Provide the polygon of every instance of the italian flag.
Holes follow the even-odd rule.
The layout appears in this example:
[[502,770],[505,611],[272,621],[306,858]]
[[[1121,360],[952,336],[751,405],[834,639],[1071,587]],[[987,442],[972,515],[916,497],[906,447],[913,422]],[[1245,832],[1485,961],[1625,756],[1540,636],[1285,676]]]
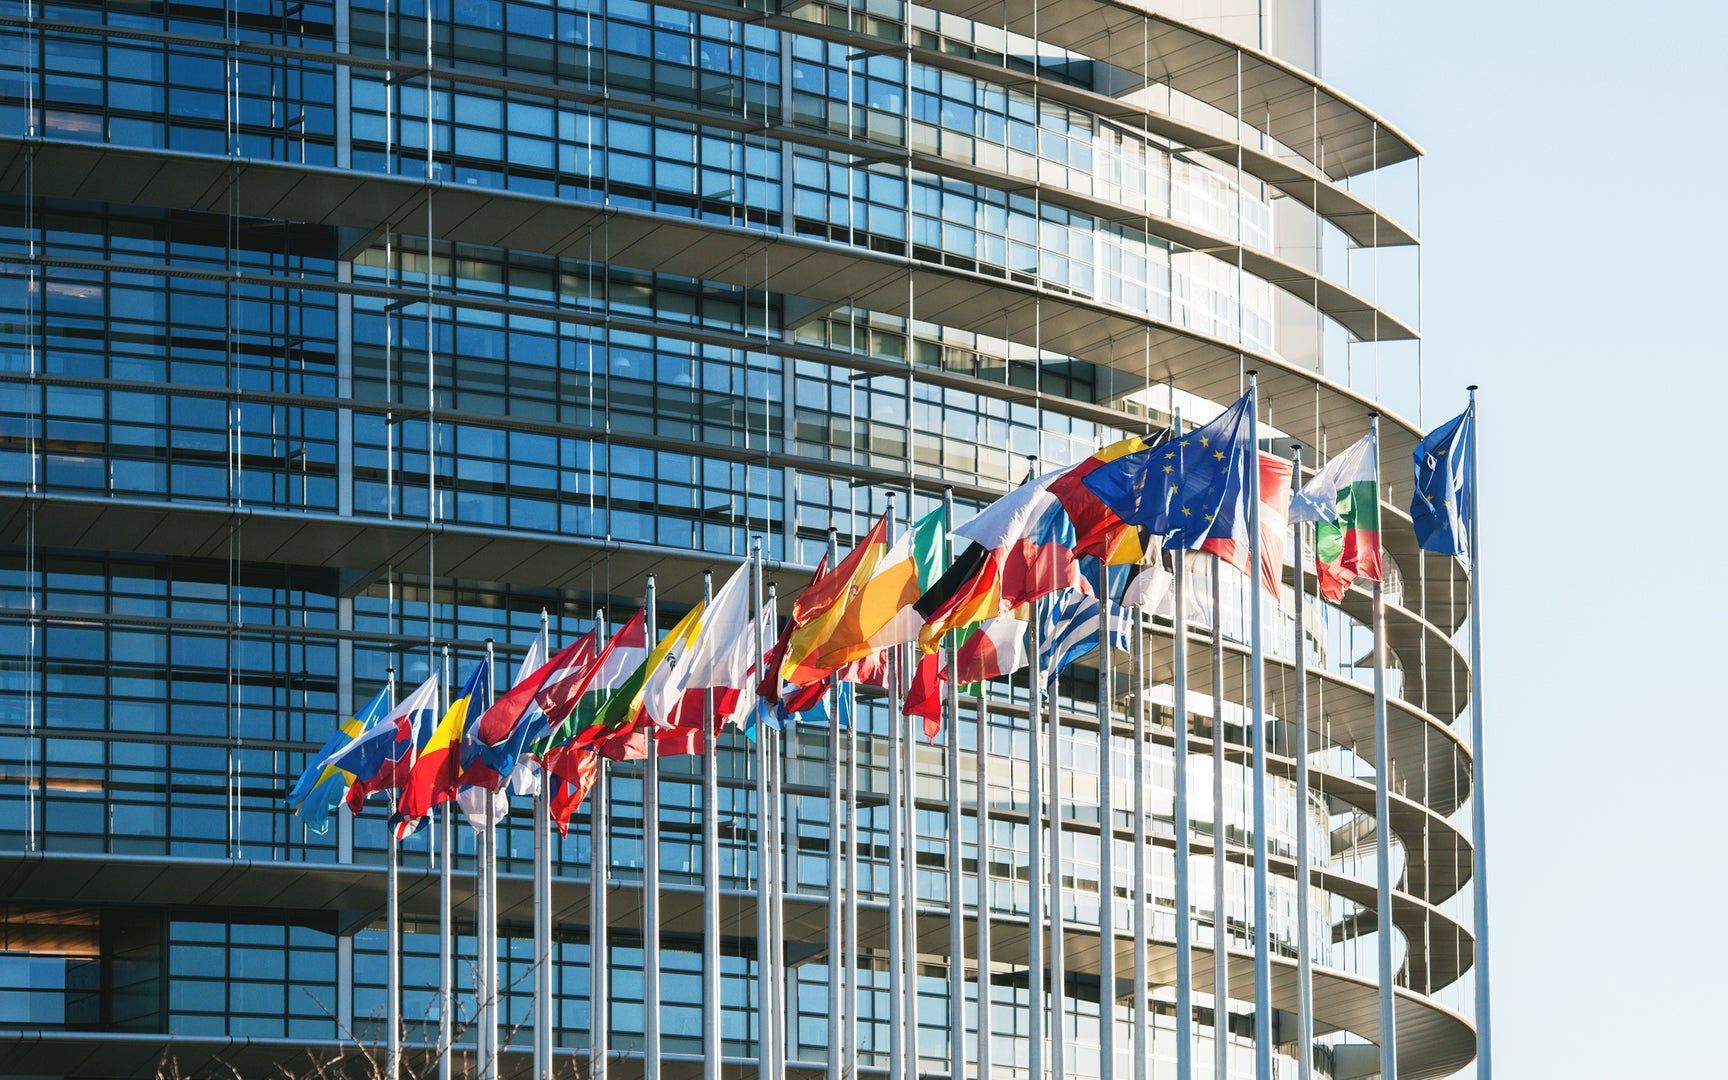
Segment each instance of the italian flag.
[[1323,598],[1334,603],[1340,601],[1353,580],[1358,576],[1374,581],[1382,580],[1378,487],[1378,448],[1375,433],[1371,432],[1335,458],[1291,500],[1290,520],[1316,522],[1315,568]]

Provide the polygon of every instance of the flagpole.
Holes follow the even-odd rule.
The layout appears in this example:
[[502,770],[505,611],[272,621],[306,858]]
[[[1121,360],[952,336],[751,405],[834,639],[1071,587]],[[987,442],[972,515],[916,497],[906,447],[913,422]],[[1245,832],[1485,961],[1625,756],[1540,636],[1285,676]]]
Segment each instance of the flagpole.
[[[1295,549],[1294,632],[1295,670],[1294,711],[1296,775],[1297,942],[1298,946],[1298,1080],[1312,1080],[1312,1068],[1314,1031],[1312,977],[1312,948],[1310,939],[1311,889],[1308,792],[1309,786],[1307,695],[1307,660],[1305,642],[1305,563],[1303,526],[1297,521],[1294,536]],[[1292,487],[1298,490],[1302,484],[1302,462],[1301,445],[1293,446]]]
[[[454,1048],[453,1041],[453,1025],[454,1021],[452,883],[454,855],[454,839],[451,824],[451,802],[441,803],[438,836],[440,887],[440,1025],[438,1065],[439,1080],[451,1080]],[[449,647],[444,645],[440,684],[434,716],[441,717],[448,704],[450,672]]]
[[[553,960],[551,942],[551,848],[549,802],[543,775],[534,801],[533,826],[534,848],[534,919],[535,953],[534,1009],[535,1023],[535,1080],[552,1080],[553,1018],[550,1011],[553,992]],[[549,614],[543,607],[541,621],[542,651],[550,658]]]
[[[399,841],[394,823],[388,825],[387,929],[388,999],[387,1003],[388,1045],[386,1080],[400,1080],[402,1055],[400,894],[399,889]],[[387,669],[388,699],[393,712],[396,703],[395,668],[390,665]],[[396,791],[392,790],[390,798],[392,819],[395,815],[398,799]]]
[[[827,1019],[828,1077],[832,1080],[843,1080],[848,1060],[844,1051],[845,1001],[845,963],[846,959],[842,894],[843,862],[841,836],[842,823],[838,681],[831,676],[828,680],[830,723],[827,740],[828,759],[829,857],[829,877],[827,923],[829,942],[828,1014]],[[838,554],[836,530],[831,526],[828,531],[827,562],[835,566]],[[778,671],[758,673],[773,681],[769,685],[778,687]]]
[[[602,766],[596,769],[592,789],[589,794],[590,816],[590,927],[590,1072],[594,1080],[606,1080],[609,1069],[609,1019],[607,1010],[610,996],[608,888],[610,858],[608,770]],[[605,612],[602,608],[595,611],[595,622],[601,639],[609,638]]]
[[988,751],[988,717],[986,685],[980,683],[978,697],[978,736],[976,762],[977,880],[976,928],[977,1014],[977,1077],[988,1078],[992,1069],[991,1041],[992,1037],[991,1008],[992,977],[991,938],[990,855]]
[[[1029,869],[1027,892],[1028,924],[1028,985],[1029,997],[1028,1048],[1029,1080],[1044,1080],[1044,1043],[1047,1017],[1046,1012],[1045,927],[1044,896],[1045,868],[1044,851],[1043,742],[1040,738],[1043,714],[1040,696],[1043,686],[1041,624],[1035,605],[1030,627],[1030,695],[1028,705],[1028,727],[1029,767],[1027,800]],[[1029,473],[1036,471],[1036,458],[1028,456]],[[1066,1080],[1057,1072],[1052,1080]]]
[[[771,972],[773,1039],[771,1045],[773,1066],[772,1074],[777,1080],[784,1076],[787,1028],[784,906],[785,840],[783,789],[784,747],[783,732],[769,731],[770,846],[773,856],[770,880],[770,914],[772,930]],[[769,583],[767,590],[769,608],[777,612],[777,588]],[[756,540],[755,558],[759,571],[765,577],[759,536]],[[763,646],[759,634],[757,643],[758,667],[762,661]]]
[[[771,819],[769,808],[768,761],[768,725],[760,719],[755,728],[753,759],[755,779],[757,846],[756,903],[757,960],[757,1017],[758,1069],[760,1075],[772,1075],[773,1005],[772,923],[770,898],[772,894],[771,872],[774,856],[770,839]],[[755,557],[757,548],[753,540],[751,562],[751,584],[753,603],[759,612],[763,603],[763,586],[761,568]]]
[[[857,1057],[859,1046],[859,981],[857,960],[860,952],[858,917],[859,830],[858,825],[858,752],[856,703],[854,699],[849,710],[846,738],[846,767],[847,771],[845,825],[847,836],[846,886],[844,915],[848,996],[846,1006],[845,1046],[847,1051],[844,1060],[850,1064]],[[839,688],[836,693],[853,694],[850,690]]]
[[1249,371],[1249,455],[1245,465],[1249,511],[1249,568],[1247,585],[1250,601],[1250,686],[1253,751],[1254,913],[1255,1073],[1257,1080],[1271,1080],[1273,1040],[1270,916],[1268,897],[1267,785],[1268,781],[1263,636],[1264,615],[1260,581],[1261,537],[1261,493],[1259,459],[1257,371]]
[[[1061,724],[1056,701],[1056,679],[1052,677],[1040,684],[1045,692],[1048,779],[1049,835],[1049,922],[1051,1077],[1055,1080],[1067,1078],[1065,926],[1062,883],[1063,847],[1061,780]],[[1037,708],[1037,697],[1032,702]]]
[[[950,1022],[949,1045],[951,1078],[962,1078],[965,1073],[965,1009],[963,838],[963,822],[960,793],[961,777],[957,651],[959,634],[950,632],[946,662],[947,690],[945,705],[947,724],[946,771],[948,807],[949,995]],[[944,524],[944,565],[953,562],[952,540],[947,535],[955,524],[952,486],[945,486],[943,496]],[[984,997],[979,995],[980,1009],[988,1007]],[[983,818],[979,816],[980,838]]]
[[1148,1080],[1148,1060],[1151,1034],[1148,984],[1149,974],[1147,908],[1151,900],[1146,891],[1147,801],[1146,739],[1147,735],[1144,688],[1146,679],[1144,613],[1136,606],[1132,619],[1131,664],[1134,753],[1133,760],[1134,803],[1133,808],[1133,852],[1132,871],[1135,883],[1131,892],[1133,919],[1133,1057],[1132,1080]]
[[[1397,1075],[1395,1008],[1391,933],[1393,929],[1391,899],[1389,781],[1389,755],[1387,743],[1387,698],[1385,664],[1385,618],[1383,581],[1375,580],[1372,589],[1374,696],[1377,925],[1376,933],[1379,982],[1379,1053],[1381,1076],[1391,1078]],[[1370,413],[1371,429],[1378,455],[1379,413]],[[1376,477],[1381,473],[1376,460]],[[1383,545],[1380,562],[1384,566]]]
[[[717,742],[714,719],[714,692],[709,688],[703,691],[703,732],[702,791],[704,813],[701,827],[703,890],[703,908],[702,1016],[704,1057],[703,1074],[705,1080],[720,1080],[723,1053],[721,1040],[720,913],[719,852],[718,829],[719,816]],[[705,611],[712,602],[712,571],[703,571],[703,602]]]
[[1112,643],[1112,606],[1109,595],[1108,568],[1101,560],[1098,573],[1099,593],[1099,686],[1098,690],[1100,822],[1099,860],[1100,894],[1100,975],[1099,1016],[1101,1080],[1115,1080],[1115,1043],[1114,1004],[1117,992],[1115,932],[1114,781],[1112,708],[1114,692]]
[[1477,385],[1469,385],[1469,411],[1467,473],[1470,496],[1468,531],[1471,643],[1471,748],[1474,788],[1471,819],[1474,855],[1473,902],[1476,935],[1475,952],[1475,1018],[1477,1026],[1477,1075],[1480,1080],[1492,1079],[1490,982],[1489,977],[1489,937],[1483,770],[1482,646],[1481,625],[1479,510],[1480,500],[1477,467],[1475,397]]
[[1213,721],[1213,843],[1214,927],[1213,971],[1214,981],[1214,1065],[1216,1077],[1228,1076],[1230,978],[1228,964],[1230,938],[1228,919],[1228,811],[1225,800],[1225,774],[1227,770],[1227,742],[1224,718],[1221,559],[1214,553],[1210,561],[1211,615],[1211,661]]
[[[896,710],[895,725],[901,736],[899,769],[903,772],[902,831],[904,858],[898,870],[905,878],[904,906],[901,911],[905,944],[904,956],[906,971],[904,986],[906,1001],[902,1014],[906,1029],[904,1043],[907,1059],[906,1069],[909,1080],[916,1080],[921,1070],[918,1045],[919,945],[917,930],[917,890],[916,767],[917,734],[912,730],[904,713]],[[914,646],[899,646],[909,661],[903,665],[903,688],[909,684],[914,665],[911,663]],[[908,516],[910,520],[911,499],[908,495]]]
[[[484,825],[477,842],[477,944],[478,960],[476,977],[477,1025],[476,1053],[480,1080],[495,1080],[496,1075],[497,991],[495,938],[497,921],[495,893],[496,885],[496,842],[494,804],[490,794],[485,796]],[[495,695],[494,640],[487,637],[485,644],[489,700]]]
[[[1186,599],[1186,550],[1178,548],[1173,551],[1173,577],[1174,607],[1172,621],[1173,655],[1174,767],[1175,889],[1177,1080],[1193,1080],[1193,999],[1191,861],[1189,787],[1189,723],[1187,697],[1188,613]],[[1173,413],[1172,432],[1179,437],[1181,429],[1180,410]]]
[[[659,1077],[661,1069],[661,986],[659,806],[659,756],[654,725],[659,718],[650,717],[646,731],[647,741],[643,788],[644,862],[642,931],[644,955],[644,1070],[647,1077]],[[651,573],[647,578],[645,594],[646,641],[651,650],[658,644],[656,590],[656,577]]]
[[[888,911],[889,969],[889,1080],[907,1080],[905,1064],[905,955],[904,922],[899,913],[905,904],[902,858],[903,824],[900,808],[903,792],[900,751],[904,681],[900,676],[905,649],[895,646],[891,649],[887,675],[888,697],[889,789],[888,793],[889,837]],[[886,518],[885,543],[891,546],[895,540],[895,491],[886,494]]]

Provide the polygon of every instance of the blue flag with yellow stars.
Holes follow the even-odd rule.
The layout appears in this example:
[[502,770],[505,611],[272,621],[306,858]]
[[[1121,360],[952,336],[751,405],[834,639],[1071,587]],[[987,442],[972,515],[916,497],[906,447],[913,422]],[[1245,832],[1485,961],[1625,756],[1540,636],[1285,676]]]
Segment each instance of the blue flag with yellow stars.
[[1463,413],[1434,429],[1413,452],[1416,479],[1410,510],[1420,548],[1442,554],[1458,556],[1468,564],[1470,558],[1468,529],[1474,504],[1470,481],[1470,458],[1474,451],[1473,408],[1467,408]]
[[1246,467],[1254,458],[1249,440],[1250,394],[1245,394],[1218,418],[1190,432],[1101,465],[1085,476],[1082,483],[1124,521],[1163,537],[1164,548],[1196,549],[1211,536],[1231,537],[1237,515],[1246,515]]

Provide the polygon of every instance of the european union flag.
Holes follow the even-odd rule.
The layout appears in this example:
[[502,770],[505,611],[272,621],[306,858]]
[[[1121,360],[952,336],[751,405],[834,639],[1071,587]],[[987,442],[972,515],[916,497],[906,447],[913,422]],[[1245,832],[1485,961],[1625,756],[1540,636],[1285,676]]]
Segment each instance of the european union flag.
[[1254,457],[1249,442],[1250,394],[1246,394],[1218,418],[1194,430],[1099,466],[1085,476],[1082,483],[1123,520],[1164,538],[1164,548],[1196,549],[1210,536],[1232,537],[1237,515],[1246,515],[1246,466]]
[[1470,558],[1468,531],[1474,503],[1470,480],[1471,458],[1474,452],[1473,407],[1432,431],[1413,452],[1416,476],[1410,511],[1420,548],[1442,554],[1458,556],[1468,563]]

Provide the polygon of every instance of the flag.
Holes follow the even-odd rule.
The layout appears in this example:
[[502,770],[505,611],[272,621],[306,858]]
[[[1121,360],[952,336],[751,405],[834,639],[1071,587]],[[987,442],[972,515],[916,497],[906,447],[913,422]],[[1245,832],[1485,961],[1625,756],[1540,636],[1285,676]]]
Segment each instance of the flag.
[[[595,721],[612,695],[640,668],[648,656],[645,610],[638,610],[633,617],[617,630],[586,671],[568,676],[561,673],[556,682],[548,682],[539,698],[540,707],[547,717],[548,733],[538,741],[543,750],[577,737]],[[589,693],[597,696],[592,702],[588,698]]]
[[436,805],[455,799],[461,775],[461,741],[470,727],[470,718],[483,714],[491,701],[491,661],[488,656],[478,662],[457,697],[452,700],[444,715],[427,735],[407,776],[393,821],[399,837],[413,833]]
[[[758,632],[751,591],[752,565],[747,562],[739,566],[709,603],[681,656],[675,648],[662,669],[667,677],[649,682],[644,692],[643,706],[649,718],[664,729],[684,726],[680,716],[691,692],[713,689],[740,692],[747,684],[749,672],[757,660]],[[730,710],[722,714],[718,694],[714,702],[717,722],[730,718]],[[743,695],[729,695],[728,705],[734,705]]]
[[529,741],[545,734],[547,722],[538,700],[550,680],[560,679],[593,666],[597,638],[592,630],[547,662],[543,650],[531,649],[528,659],[541,661],[530,669],[525,661],[512,688],[494,702],[491,707],[471,723],[462,741],[462,786],[495,791],[510,776]]
[[974,626],[958,650],[956,657],[957,676],[961,686],[1011,674],[1024,668],[1031,659],[1025,635],[1031,618],[1029,606],[1022,606],[1006,614],[982,621]]
[[921,642],[933,642],[950,630],[974,624],[1002,613],[1000,564],[989,550],[978,544],[969,544],[915,603],[914,608],[925,624],[920,636]]
[[1376,581],[1382,580],[1378,485],[1378,449],[1376,432],[1372,431],[1335,457],[1291,500],[1290,515],[1295,522],[1316,522],[1315,568],[1322,596],[1337,604],[1357,576]]
[[819,666],[832,671],[892,646],[916,640],[924,621],[912,605],[937,578],[945,513],[939,509],[924,516],[894,542],[839,615],[829,633],[828,640],[817,651]]
[[318,752],[311,757],[311,762],[288,792],[286,800],[296,815],[300,816],[312,833],[322,835],[328,831],[330,814],[341,802],[353,778],[352,774],[322,762],[361,733],[380,721],[389,711],[389,687],[385,687],[376,694],[367,705],[341,724]]
[[819,572],[793,603],[792,620],[795,626],[804,627],[842,601],[853,587],[867,578],[885,548],[888,517],[886,511],[863,539],[832,572],[825,574]]
[[1062,505],[1073,524],[1076,536],[1075,552],[1096,557],[1111,565],[1130,564],[1140,561],[1144,554],[1143,530],[1125,522],[1084,484],[1085,477],[1098,468],[1145,449],[1164,438],[1167,431],[1154,436],[1135,436],[1113,443],[1057,475],[1049,484],[1049,491]]
[[342,747],[319,762],[317,768],[333,767],[353,775],[346,801],[352,813],[359,813],[367,796],[375,792],[399,788],[405,782],[425,733],[429,732],[438,696],[438,681],[435,677],[427,680],[381,719],[358,734]]
[[[1292,462],[1261,452],[1258,456],[1260,513],[1260,580],[1262,587],[1276,599],[1279,593],[1290,509]],[[1200,545],[1201,550],[1214,554],[1244,573],[1248,572],[1249,548],[1248,537],[1249,515],[1244,508],[1231,513],[1229,535],[1214,534]]]
[[1458,557],[1468,565],[1471,559],[1469,529],[1474,507],[1470,478],[1471,458],[1474,452],[1473,405],[1462,413],[1433,430],[1419,445],[1413,453],[1416,470],[1415,492],[1410,509],[1420,549]]
[[944,650],[938,649],[921,655],[903,704],[903,715],[921,717],[926,738],[934,739],[941,729],[942,696],[941,685],[946,678],[944,667]]
[[594,745],[630,731],[641,718],[643,701],[649,692],[672,677],[674,667],[666,662],[684,654],[700,626],[705,605],[699,601],[653,649],[636,669],[623,680],[601,706],[591,721],[576,734],[577,745]]
[[551,748],[544,757],[543,768],[551,783],[548,800],[548,815],[563,836],[567,836],[570,818],[585,799],[596,783],[601,764],[601,756],[591,748],[579,747],[566,743]]
[[795,628],[788,637],[781,663],[781,681],[796,686],[805,686],[826,677],[833,670],[822,662],[822,651],[826,649],[847,609],[887,553],[886,534],[888,519],[886,513],[864,538],[832,572],[813,582],[794,602],[792,619]]
[[[1097,649],[1100,636],[1100,604],[1097,596],[1071,592],[1057,596],[1047,610],[1040,626],[1040,665],[1047,684],[1053,684],[1064,669],[1077,659]],[[1112,617],[1110,645],[1120,651],[1127,651],[1129,644],[1126,628],[1126,611],[1112,599],[1109,605]]]
[[1082,482],[1126,523],[1141,526],[1163,539],[1165,548],[1195,549],[1213,535],[1233,536],[1234,516],[1241,506],[1250,449],[1248,435],[1252,394],[1246,394],[1213,421],[1191,431],[1097,467],[1085,476]]

